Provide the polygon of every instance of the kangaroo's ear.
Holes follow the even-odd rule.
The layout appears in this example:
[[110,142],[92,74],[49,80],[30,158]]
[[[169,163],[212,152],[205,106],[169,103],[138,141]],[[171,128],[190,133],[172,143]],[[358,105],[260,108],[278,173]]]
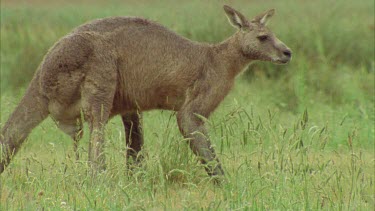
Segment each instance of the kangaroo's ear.
[[247,19],[239,12],[227,5],[223,5],[225,6],[223,7],[229,21],[233,26],[239,29],[242,29],[249,26]]
[[262,25],[265,26],[268,22],[270,18],[274,15],[275,11],[275,9],[271,9],[267,11],[256,16],[252,21],[253,22],[257,22]]

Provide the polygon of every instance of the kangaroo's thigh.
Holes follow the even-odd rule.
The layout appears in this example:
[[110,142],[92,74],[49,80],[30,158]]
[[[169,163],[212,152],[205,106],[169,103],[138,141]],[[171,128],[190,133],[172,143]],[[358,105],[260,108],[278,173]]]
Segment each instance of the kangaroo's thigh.
[[55,44],[46,55],[40,66],[40,80],[41,90],[43,94],[53,101],[57,101],[65,105],[74,104],[80,97],[80,91],[81,85],[86,76],[87,72],[90,68],[90,64],[94,58],[94,49],[95,47],[92,42],[80,34],[73,34],[64,37]]

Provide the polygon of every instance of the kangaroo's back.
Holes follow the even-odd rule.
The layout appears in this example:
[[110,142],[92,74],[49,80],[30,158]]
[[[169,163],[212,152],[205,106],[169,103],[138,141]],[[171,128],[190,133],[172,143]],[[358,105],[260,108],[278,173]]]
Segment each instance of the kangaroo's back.
[[[144,75],[145,71],[157,71],[163,74],[163,71],[168,71],[168,74],[184,69],[189,66],[188,70],[194,67],[193,63],[202,63],[206,56],[209,45],[195,42],[183,37],[163,26],[155,22],[146,19],[133,17],[112,17],[97,20],[90,22],[76,28],[72,33],[74,34],[78,33],[91,32],[99,34],[104,37],[108,41],[112,43],[116,50],[117,55],[120,62],[125,62],[129,65],[126,71],[137,71]],[[137,65],[145,65],[138,68]]]

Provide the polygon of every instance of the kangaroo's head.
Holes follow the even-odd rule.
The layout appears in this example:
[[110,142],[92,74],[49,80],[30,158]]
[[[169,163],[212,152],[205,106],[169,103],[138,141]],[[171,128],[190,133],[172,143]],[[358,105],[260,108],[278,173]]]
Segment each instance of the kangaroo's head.
[[235,27],[239,29],[239,32],[235,34],[236,39],[239,44],[241,52],[244,56],[250,59],[266,61],[271,61],[277,64],[284,64],[288,63],[291,59],[292,53],[290,49],[274,35],[266,25],[268,21],[274,14],[275,10],[273,9],[267,11],[257,16],[250,21],[249,21],[239,12],[225,4],[224,9],[225,11],[230,23]]

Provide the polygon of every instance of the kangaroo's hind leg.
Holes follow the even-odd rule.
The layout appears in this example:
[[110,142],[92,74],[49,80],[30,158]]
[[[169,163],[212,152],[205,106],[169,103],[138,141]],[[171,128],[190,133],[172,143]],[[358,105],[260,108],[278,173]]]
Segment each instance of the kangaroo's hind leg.
[[142,115],[136,112],[131,112],[133,113],[128,113],[124,115],[122,115],[122,119],[125,129],[126,138],[127,154],[127,163],[128,165],[131,157],[132,159],[135,164],[139,163],[142,159],[142,158],[139,154],[139,153],[142,148],[144,142],[143,139],[143,132],[141,123],[142,119]]
[[109,118],[113,96],[109,91],[107,92],[98,93],[94,94],[91,92],[93,87],[84,91],[86,97],[85,101],[84,110],[86,118],[89,124],[90,132],[89,155],[89,160],[94,170],[105,170],[105,165],[104,144],[104,138],[105,126]]
[[115,62],[113,61],[113,57],[106,55],[99,54],[90,65],[90,69],[86,76],[85,80],[82,85],[82,89],[81,96],[83,112],[86,120],[88,122],[90,130],[89,157],[93,170],[105,170],[104,140],[105,126],[110,116],[113,104],[113,101],[117,85],[117,74]]

